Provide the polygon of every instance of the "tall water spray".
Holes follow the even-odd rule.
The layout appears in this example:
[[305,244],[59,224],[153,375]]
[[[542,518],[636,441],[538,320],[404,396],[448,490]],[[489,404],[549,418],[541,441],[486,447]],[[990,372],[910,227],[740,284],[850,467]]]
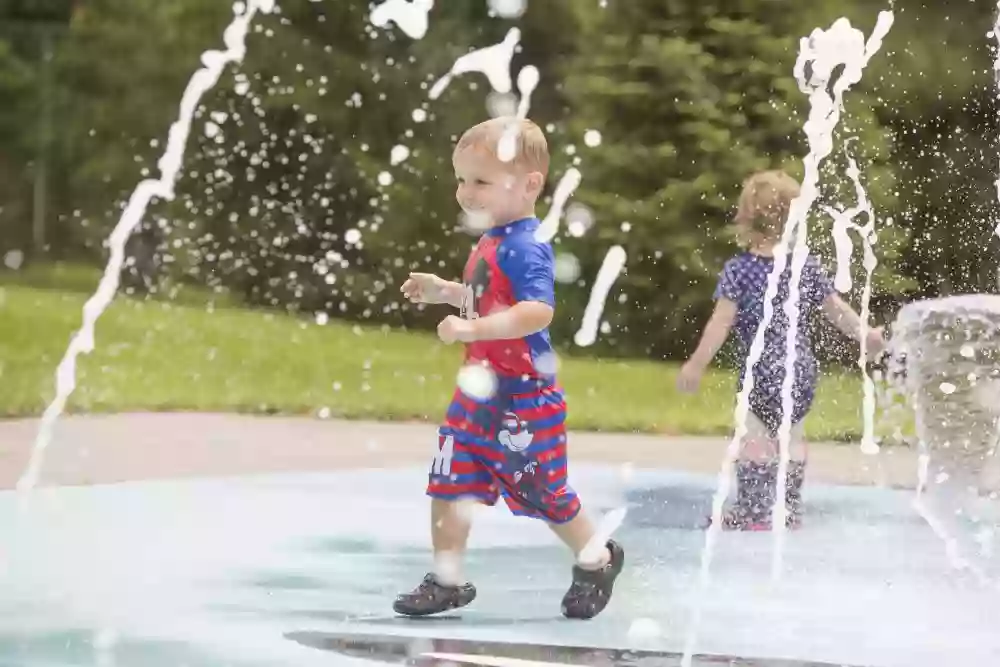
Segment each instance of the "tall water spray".
[[[894,19],[892,11],[882,11],[868,40],[845,18],[840,18],[827,30],[815,29],[809,37],[800,40],[800,49],[794,71],[801,91],[809,96],[810,112],[804,127],[810,150],[804,160],[805,174],[800,195],[793,203],[778,246],[775,251],[775,261],[765,289],[763,318],[757,330],[746,361],[744,384],[737,401],[735,433],[729,444],[718,478],[718,488],[713,498],[711,524],[707,530],[699,575],[699,588],[704,589],[709,583],[711,562],[722,521],[723,506],[729,494],[731,469],[746,434],[750,395],[754,388],[754,369],[764,352],[765,334],[774,317],[774,304],[781,278],[791,253],[792,267],[790,298],[783,307],[789,323],[785,362],[786,372],[782,393],[783,418],[779,430],[780,463],[774,525],[775,541],[773,572],[780,573],[785,510],[783,501],[785,484],[784,475],[788,465],[792,407],[791,387],[794,380],[796,327],[799,319],[798,285],[802,267],[808,253],[806,219],[812,205],[818,197],[819,165],[833,150],[833,133],[839,121],[845,92],[860,80],[865,66],[878,50]],[[686,639],[682,665],[690,667],[701,619],[701,604],[695,608]],[[834,77],[835,71],[842,67],[839,77]]]
[[889,378],[911,407],[919,443],[918,485],[915,508],[944,542],[945,552],[955,568],[969,571],[985,582],[996,577],[988,573],[995,565],[996,534],[1000,526],[1000,304],[1000,296],[971,294],[916,302],[903,307],[891,329]]
[[76,385],[76,361],[79,355],[91,352],[94,347],[94,330],[96,323],[116,294],[125,257],[125,245],[130,235],[141,222],[149,204],[154,197],[172,201],[174,195],[174,186],[181,167],[194,115],[203,96],[214,87],[227,65],[242,61],[246,51],[245,41],[250,24],[257,13],[270,13],[274,7],[274,0],[250,0],[234,4],[234,18],[222,34],[226,49],[205,51],[201,57],[202,67],[191,77],[182,97],[178,118],[170,128],[166,150],[158,162],[160,178],[143,180],[134,191],[120,219],[109,238],[110,256],[97,290],[84,305],[82,326],[74,335],[56,371],[56,395],[44,412],[27,467],[17,484],[18,492],[30,491],[37,483],[45,451],[52,439],[54,427]]

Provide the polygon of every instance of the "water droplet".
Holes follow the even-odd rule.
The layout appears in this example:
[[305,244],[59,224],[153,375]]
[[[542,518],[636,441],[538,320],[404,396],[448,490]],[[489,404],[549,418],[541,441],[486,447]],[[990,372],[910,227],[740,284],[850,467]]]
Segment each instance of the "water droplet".
[[22,266],[24,259],[24,253],[20,250],[9,250],[4,256],[4,265],[9,269],[17,271]]
[[433,0],[385,0],[374,8],[369,16],[369,20],[373,25],[383,28],[387,27],[390,22],[394,24],[403,32],[412,39],[420,39],[424,37],[428,28],[428,14],[433,6]]
[[455,502],[454,508],[457,518],[467,523],[473,523],[475,518],[475,513],[486,506],[477,501],[468,499],[461,499]]
[[342,388],[342,384],[338,381],[336,381],[332,383],[332,390],[336,392],[340,392]]
[[411,116],[414,122],[420,123],[424,122],[427,118],[427,114],[426,110],[417,108],[413,110]]
[[527,6],[527,0],[488,0],[489,9],[500,17],[507,19],[512,19],[520,17],[525,11]]
[[556,281],[562,283],[572,283],[579,279],[581,268],[579,260],[573,255],[569,253],[561,253],[556,256],[554,266],[554,276]]
[[323,407],[319,409],[317,414],[318,418],[324,420],[329,418],[331,414],[331,410],[327,407]]
[[204,133],[207,138],[214,138],[219,135],[220,131],[220,127],[215,123],[211,121],[207,121],[204,126]]
[[570,236],[577,237],[583,236],[591,227],[594,223],[593,215],[589,208],[579,203],[573,203],[566,208],[566,222],[567,232]]
[[602,141],[602,135],[597,129],[589,129],[584,134],[584,141],[585,145],[592,148],[600,145]]
[[393,183],[393,178],[392,174],[387,171],[383,171],[378,174],[378,182],[381,186],[386,187]]
[[975,354],[975,349],[971,345],[965,344],[960,349],[960,353],[963,357],[968,358],[974,358]]
[[[591,292],[581,325],[574,337],[574,342],[579,346],[589,346],[595,342],[598,328],[598,323],[603,313],[605,302],[611,287],[624,267],[627,257],[625,250],[620,246],[613,246],[608,251],[592,287]],[[610,331],[610,325],[605,321],[600,323],[600,332],[606,334]]]
[[362,236],[361,232],[355,228],[351,228],[346,231],[344,235],[344,240],[346,244],[352,245],[356,244],[361,240]]
[[486,400],[493,396],[497,388],[497,379],[492,370],[481,364],[467,364],[460,369],[457,376],[457,385],[462,392],[477,400]]
[[627,634],[629,640],[636,642],[658,638],[663,634],[660,626],[655,620],[648,618],[640,618],[634,620],[630,625]]
[[408,147],[404,145],[397,145],[392,148],[390,156],[390,163],[394,166],[399,164],[406,160],[410,156],[410,151]]
[[534,367],[540,374],[547,375],[557,375],[560,364],[560,361],[557,354],[553,352],[547,352],[538,356],[534,361]]
[[115,630],[105,628],[95,634],[92,643],[94,649],[100,652],[110,652],[118,642],[118,634]]
[[460,224],[467,230],[474,232],[480,232],[486,230],[491,226],[491,222],[489,214],[483,211],[464,211],[461,215]]
[[437,580],[446,585],[460,585],[465,583],[462,572],[462,555],[454,552],[446,551],[441,551],[434,554],[434,573]]
[[956,385],[949,382],[941,382],[939,387],[943,394],[949,395],[955,392],[957,388]]
[[490,116],[494,118],[506,117],[516,115],[518,103],[516,96],[511,93],[499,93],[492,90],[487,96],[486,102],[487,110]]
[[325,326],[329,320],[329,315],[325,312],[317,312],[315,316],[315,321],[317,325],[321,326]]

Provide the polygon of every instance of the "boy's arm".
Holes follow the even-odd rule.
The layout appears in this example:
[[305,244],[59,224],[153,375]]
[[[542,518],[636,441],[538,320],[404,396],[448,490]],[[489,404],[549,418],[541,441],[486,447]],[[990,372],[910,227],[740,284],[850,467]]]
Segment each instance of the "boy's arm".
[[462,307],[466,291],[465,286],[461,283],[443,279],[434,274],[415,272],[411,272],[401,288],[401,292],[408,298],[415,302],[434,304],[446,304],[458,308]]
[[717,300],[713,313],[703,333],[697,348],[688,362],[705,369],[726,341],[737,313],[737,304],[728,298],[722,297]]
[[521,301],[507,310],[476,319],[471,321],[472,336],[474,340],[502,340],[523,338],[547,328],[552,322],[554,315],[554,308],[549,304],[537,301]]
[[511,308],[473,320],[472,327],[476,340],[499,340],[523,338],[543,330],[553,321],[555,300],[554,289],[554,255],[550,246],[525,237],[508,241],[498,250],[497,261],[500,269],[510,281],[513,296],[516,302]]
[[442,278],[442,282],[440,286],[442,298],[445,303],[456,308],[461,308],[464,300],[466,289],[462,283],[444,280]]

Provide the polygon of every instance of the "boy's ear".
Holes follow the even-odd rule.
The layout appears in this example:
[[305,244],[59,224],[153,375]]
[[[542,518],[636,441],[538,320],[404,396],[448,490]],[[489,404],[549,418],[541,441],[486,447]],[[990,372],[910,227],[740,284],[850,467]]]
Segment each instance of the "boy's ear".
[[530,172],[527,177],[527,184],[529,192],[536,197],[540,195],[544,185],[544,177],[541,173],[536,171],[537,172]]

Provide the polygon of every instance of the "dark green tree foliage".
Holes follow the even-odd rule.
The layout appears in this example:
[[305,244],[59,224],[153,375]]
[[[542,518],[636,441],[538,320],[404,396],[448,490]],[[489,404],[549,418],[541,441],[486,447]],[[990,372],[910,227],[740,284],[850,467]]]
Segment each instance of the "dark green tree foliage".
[[37,160],[42,151],[49,152],[55,138],[52,131],[40,120],[46,117],[47,88],[43,83],[50,80],[44,53],[66,32],[74,6],[73,0],[0,0],[0,133],[0,252],[10,249],[23,249],[31,243],[32,181]]
[[994,231],[998,223],[997,192],[993,183],[1000,170],[1000,153],[997,148],[996,36],[989,34],[995,20],[996,4],[987,2],[939,3],[902,0],[897,3],[897,19],[902,29],[888,39],[886,57],[875,64],[879,74],[877,114],[897,137],[894,161],[898,174],[898,207],[892,212],[897,222],[911,230],[912,242],[898,269],[912,279],[919,293],[930,295],[998,290],[997,266],[1000,261],[1000,241]]
[[[236,289],[252,303],[309,311],[325,311],[337,316],[429,324],[440,315],[422,318],[400,299],[397,287],[410,270],[429,270],[457,277],[474,237],[460,230],[451,163],[452,146],[459,132],[488,116],[484,99],[490,91],[483,77],[472,74],[457,78],[439,100],[429,101],[428,88],[466,50],[501,41],[512,25],[456,10],[445,10],[434,17],[433,34],[445,39],[415,41],[394,30],[382,31],[367,24],[367,8],[354,4],[328,5],[304,2],[283,4],[280,16],[262,19],[249,42],[246,62],[205,102],[192,143],[180,205],[173,207],[163,248],[185,248],[171,257],[188,275],[214,286]],[[558,104],[558,95],[541,93],[535,101],[536,118]],[[549,51],[535,47],[533,63],[545,70],[545,58],[555,58],[557,42]],[[525,33],[540,32],[545,13],[521,26]],[[409,153],[404,161],[392,165],[393,149]],[[522,53],[512,66],[515,72],[527,59]]]
[[34,133],[26,132],[23,123],[33,105],[32,71],[30,65],[13,53],[9,43],[0,41],[0,97],[4,102],[0,107],[0,252],[23,247],[30,237],[24,225],[18,225],[18,221],[29,217],[30,211],[27,198],[30,188],[30,182],[22,167],[31,159]]
[[[516,21],[490,16],[485,0],[435,3],[426,37],[415,41],[395,27],[374,28],[367,2],[281,0],[280,13],[255,19],[244,61],[228,70],[197,112],[174,202],[155,202],[129,249],[137,265],[132,288],[167,289],[183,280],[229,290],[253,304],[405,326],[431,327],[441,315],[400,302],[397,286],[414,268],[456,277],[475,236],[460,228],[451,163],[452,144],[465,128],[487,117],[491,88],[480,73],[458,76],[438,100],[429,100],[428,89],[465,52],[499,42],[516,25],[522,42],[511,66],[512,78],[528,63],[542,72],[529,115],[547,130],[554,157],[541,216],[562,174],[575,165],[584,177],[572,204],[586,206],[595,223],[584,235],[559,234],[555,249],[580,261],[580,276],[560,287],[556,339],[567,344],[576,330],[604,255],[616,243],[627,249],[628,267],[612,289],[603,315],[608,325],[594,349],[604,354],[679,355],[688,352],[711,307],[711,292],[723,260],[735,250],[728,228],[741,181],[755,169],[782,167],[801,177],[807,101],[791,76],[800,38],[844,15],[869,35],[880,7],[858,2],[759,0],[686,2],[670,0],[535,2]],[[822,206],[854,206],[854,185],[846,176],[846,147],[857,161],[878,219],[876,307],[890,317],[898,296],[994,288],[996,261],[996,111],[990,3],[924,7],[914,0],[897,0],[896,24],[856,88],[848,92],[833,154],[823,168],[820,200],[810,220],[810,241],[833,268],[831,223]],[[53,1],[63,28],[54,63],[51,201],[62,220],[51,235],[53,256],[105,259],[104,241],[139,179],[158,174],[158,161],[185,87],[204,50],[220,48],[233,5],[212,0],[89,0],[76,6]],[[37,44],[0,21],[0,220],[6,249],[30,240],[32,160],[39,142]],[[855,288],[849,296],[857,304],[863,275],[856,235]],[[391,165],[394,146],[407,148],[406,160]],[[587,130],[600,131],[600,145],[585,145]]]
[[[567,70],[566,89],[571,92],[574,127],[600,127],[604,140],[600,148],[585,153],[581,196],[598,214],[597,236],[604,243],[577,243],[587,275],[596,272],[603,246],[618,241],[629,251],[628,275],[618,283],[626,299],[608,312],[620,336],[648,346],[645,353],[673,355],[688,347],[707,313],[716,276],[725,257],[736,249],[727,230],[742,180],[755,170],[783,167],[800,177],[807,148],[801,128],[809,107],[791,74],[798,48],[797,16],[784,5],[764,0],[735,3],[634,1],[590,16],[586,41],[589,48]],[[858,135],[866,153],[857,156],[860,163],[883,180],[883,189],[876,187],[871,196],[883,199],[889,175],[879,163],[887,157],[888,138],[866,108],[864,102],[851,104],[848,134]],[[852,192],[832,162],[824,171],[824,187],[832,196]],[[814,215],[811,226],[816,245],[827,251],[823,230],[830,223]],[[864,91],[851,91],[850,96],[866,98]],[[631,224],[628,233],[619,230],[623,222]]]

